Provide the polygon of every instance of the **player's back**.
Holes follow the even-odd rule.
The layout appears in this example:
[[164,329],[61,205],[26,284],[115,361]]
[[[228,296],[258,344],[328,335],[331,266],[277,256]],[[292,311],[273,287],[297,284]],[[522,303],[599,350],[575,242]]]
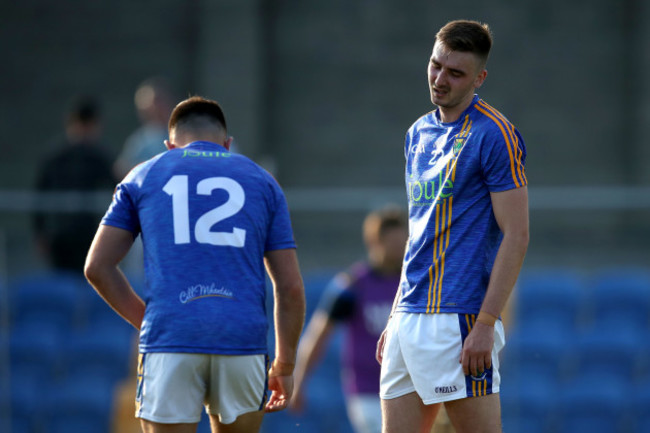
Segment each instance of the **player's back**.
[[142,351],[172,351],[237,354],[266,352],[265,283],[263,257],[266,250],[295,247],[286,202],[278,185],[268,173],[244,156],[230,153],[220,145],[207,142],[194,142],[185,147],[170,150],[135,168],[117,190],[133,202],[142,235],[147,289],[145,300],[147,305],[141,343]]

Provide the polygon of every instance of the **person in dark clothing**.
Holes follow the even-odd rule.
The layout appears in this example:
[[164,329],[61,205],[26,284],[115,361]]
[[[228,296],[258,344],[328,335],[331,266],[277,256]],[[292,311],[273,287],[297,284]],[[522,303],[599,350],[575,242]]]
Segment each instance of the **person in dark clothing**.
[[[103,152],[100,142],[102,131],[101,111],[98,103],[93,97],[76,97],[70,106],[65,119],[65,136],[61,142],[55,143],[56,151],[43,160],[38,170],[35,188],[38,193],[83,193],[113,190],[117,182],[113,174],[111,159]],[[102,214],[87,210],[62,211],[71,204],[65,202],[72,198],[63,196],[56,198],[55,209],[38,211],[34,218],[34,228],[38,244],[51,266],[56,269],[82,271],[86,254],[91,243]]]

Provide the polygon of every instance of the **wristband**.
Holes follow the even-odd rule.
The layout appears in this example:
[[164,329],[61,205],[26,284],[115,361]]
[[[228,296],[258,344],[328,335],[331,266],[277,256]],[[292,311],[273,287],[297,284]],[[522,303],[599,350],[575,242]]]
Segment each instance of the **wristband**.
[[476,320],[476,321],[484,324],[488,326],[494,326],[495,323],[497,319],[497,317],[489,313],[482,311],[480,311]]
[[293,363],[287,363],[274,360],[271,367],[269,371],[269,377],[284,376],[292,376],[295,364]]

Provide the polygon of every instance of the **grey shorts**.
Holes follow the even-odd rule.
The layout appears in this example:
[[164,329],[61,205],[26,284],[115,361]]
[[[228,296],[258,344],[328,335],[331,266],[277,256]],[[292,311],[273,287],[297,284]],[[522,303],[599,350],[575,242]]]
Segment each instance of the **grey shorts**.
[[136,417],[159,423],[199,423],[201,416],[201,411],[204,404],[207,413],[218,416],[221,423],[230,424],[243,414],[261,410],[267,398],[267,355],[254,355],[238,356],[203,354],[173,353],[146,353],[140,355],[138,366],[138,383],[136,399]]

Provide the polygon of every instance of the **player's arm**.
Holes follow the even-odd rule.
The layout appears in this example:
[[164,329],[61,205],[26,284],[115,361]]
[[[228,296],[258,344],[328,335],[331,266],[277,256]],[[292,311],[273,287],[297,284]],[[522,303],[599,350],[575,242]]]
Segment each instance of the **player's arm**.
[[471,373],[475,375],[480,374],[484,368],[491,368],[491,353],[494,340],[494,323],[500,315],[515,284],[525,256],[529,240],[528,194],[526,186],[515,189],[491,193],[493,211],[503,237],[494,262],[486,294],[476,324],[467,338],[464,345],[461,360],[465,374]]
[[287,405],[293,391],[293,371],[295,363],[298,341],[303,327],[305,314],[305,300],[304,287],[298,264],[298,259],[294,248],[268,251],[265,255],[265,264],[270,278],[273,284],[275,301],[274,316],[276,345],[275,350],[275,359],[269,372],[269,387],[272,391],[272,395],[266,407],[266,411],[274,411],[284,409]]
[[134,291],[126,278],[119,268],[118,265],[128,252],[134,241],[133,234],[126,230],[111,226],[100,225],[87,255],[84,272],[87,279],[101,297],[121,316],[136,328],[140,329],[145,309],[145,305],[143,301]]
[[295,374],[295,393],[291,405],[293,409],[298,411],[302,410],[304,391],[308,376],[319,363],[328,344],[333,331],[338,323],[349,319],[354,313],[356,306],[356,299],[351,288],[351,280],[349,274],[341,273],[334,278],[326,290],[310,320],[302,337],[298,350]]
[[316,365],[318,364],[327,345],[333,330],[335,327],[335,323],[324,310],[317,310],[312,316],[308,324],[299,346],[295,372],[295,392],[291,405],[293,409],[298,411],[302,409],[304,389],[307,378]]
[[[379,339],[377,343],[376,349],[375,358],[379,364],[382,364],[383,358],[383,351],[385,343],[386,333],[386,327],[382,332]],[[397,306],[400,300],[401,296],[401,291],[398,286],[395,296],[386,326],[387,327],[390,320],[395,312]]]

